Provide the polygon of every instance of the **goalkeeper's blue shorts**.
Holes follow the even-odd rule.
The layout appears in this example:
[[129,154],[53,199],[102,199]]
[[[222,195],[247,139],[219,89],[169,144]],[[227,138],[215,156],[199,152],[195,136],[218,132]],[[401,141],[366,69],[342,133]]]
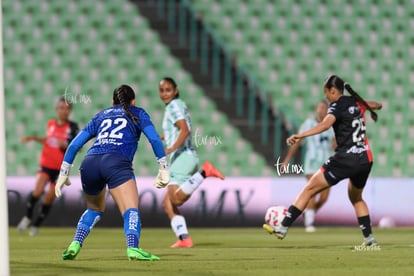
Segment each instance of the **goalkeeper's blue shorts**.
[[89,195],[98,195],[105,187],[106,184],[110,190],[126,182],[131,179],[135,180],[135,176],[133,171],[132,162],[122,155],[117,153],[106,153],[108,154],[92,155],[86,155],[80,167],[80,173],[83,191]]

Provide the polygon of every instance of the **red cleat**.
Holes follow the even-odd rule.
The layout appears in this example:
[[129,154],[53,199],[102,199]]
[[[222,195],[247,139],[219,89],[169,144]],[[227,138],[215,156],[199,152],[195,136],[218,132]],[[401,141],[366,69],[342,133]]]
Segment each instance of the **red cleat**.
[[176,240],[178,241],[169,247],[173,248],[189,248],[193,247],[193,242],[189,236],[183,240]]
[[213,165],[208,161],[207,161],[203,164],[202,169],[205,173],[206,177],[215,177],[219,178],[223,180],[224,179],[224,175]]

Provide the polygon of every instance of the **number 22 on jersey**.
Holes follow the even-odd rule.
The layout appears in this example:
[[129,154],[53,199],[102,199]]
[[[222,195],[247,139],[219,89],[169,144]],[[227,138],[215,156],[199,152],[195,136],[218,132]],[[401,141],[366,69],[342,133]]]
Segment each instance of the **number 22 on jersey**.
[[122,131],[127,125],[127,120],[124,118],[118,118],[114,119],[107,119],[103,120],[99,128],[100,130],[97,136],[97,140],[102,139],[108,138],[117,139],[122,139],[123,135]]

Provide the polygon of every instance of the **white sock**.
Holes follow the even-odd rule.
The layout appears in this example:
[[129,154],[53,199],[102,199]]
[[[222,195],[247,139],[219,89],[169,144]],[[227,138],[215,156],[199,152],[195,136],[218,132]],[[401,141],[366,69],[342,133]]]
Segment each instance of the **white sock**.
[[171,220],[171,227],[178,239],[181,235],[185,234],[188,235],[188,232],[185,219],[184,217],[180,215],[175,215]]
[[181,185],[180,186],[181,190],[187,195],[191,195],[200,185],[203,182],[204,178],[200,173],[201,172],[197,172],[187,180]]
[[314,225],[315,211],[316,210],[310,209],[305,209],[304,214],[304,223],[305,227],[312,226]]

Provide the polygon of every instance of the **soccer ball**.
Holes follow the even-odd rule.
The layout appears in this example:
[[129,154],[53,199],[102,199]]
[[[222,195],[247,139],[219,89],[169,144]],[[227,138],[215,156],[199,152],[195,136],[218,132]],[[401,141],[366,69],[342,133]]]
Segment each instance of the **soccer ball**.
[[378,225],[381,228],[392,228],[396,226],[395,222],[393,218],[388,216],[384,216],[386,217],[382,217],[379,222]]
[[274,227],[280,227],[282,222],[288,211],[286,207],[282,206],[272,206],[267,209],[265,216],[265,223],[269,225],[274,229],[276,228]]

